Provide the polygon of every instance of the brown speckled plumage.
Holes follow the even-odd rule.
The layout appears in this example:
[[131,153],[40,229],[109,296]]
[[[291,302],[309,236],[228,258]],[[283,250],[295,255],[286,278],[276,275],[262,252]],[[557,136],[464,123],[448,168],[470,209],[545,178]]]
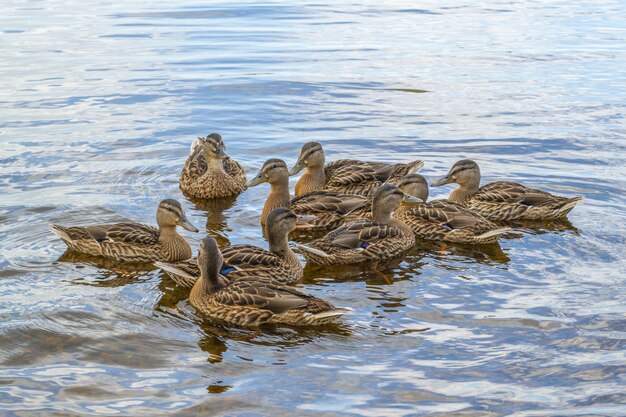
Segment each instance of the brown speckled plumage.
[[325,165],[325,156],[321,144],[314,142],[309,142],[302,147],[298,161],[289,173],[293,175],[306,167],[305,172],[296,184],[295,191],[296,197],[311,191],[324,190],[336,191],[341,193],[371,196],[384,182],[393,183],[402,177],[418,170],[423,166],[423,161],[417,160],[410,163],[387,164],[376,162],[367,162],[355,160],[343,159]]
[[368,197],[358,195],[341,193],[333,191],[315,191],[303,194],[292,199],[289,207],[298,215],[313,217],[299,224],[299,228],[305,229],[313,232],[333,230],[341,225],[356,219],[365,217],[369,215],[371,211],[371,205]]
[[457,203],[446,200],[437,200],[426,203],[429,194],[428,185],[424,177],[418,174],[410,174],[399,181],[398,186],[405,193],[418,198],[424,202],[410,207],[401,207],[395,212],[394,217],[411,227],[416,237],[420,239],[445,241],[455,243],[488,244],[497,242],[501,235],[511,230],[507,227],[501,227]]
[[390,184],[385,184],[378,189],[372,198],[372,220],[366,219],[359,219],[348,223],[332,231],[322,238],[313,241],[305,245],[301,244],[297,245],[304,257],[310,262],[323,265],[342,264],[350,264],[371,261],[378,261],[390,259],[398,256],[415,244],[414,234],[406,224],[392,217],[392,212],[400,206],[405,196],[398,188]]
[[325,301],[284,285],[268,277],[243,277],[226,282],[219,278],[219,271],[222,265],[222,258],[214,238],[205,238],[202,243],[198,257],[198,266],[202,274],[192,288],[189,299],[190,303],[201,313],[212,319],[242,326],[255,326],[271,323],[278,323],[294,325],[320,325],[334,321],[350,310],[345,308],[337,308]]
[[418,205],[414,207],[401,208],[395,215],[397,219],[402,221],[410,227],[417,238],[428,240],[438,240],[455,243],[488,244],[497,242],[501,235],[512,229],[499,226],[457,203],[444,200],[436,200],[431,202]]
[[289,176],[287,166],[284,161],[277,159],[269,159],[263,166],[257,175],[249,182],[247,186],[255,186],[265,182],[270,183],[270,192],[265,202],[261,216],[261,223],[265,224],[267,216],[273,210],[280,207],[289,207],[295,214],[307,217],[298,223],[298,228],[304,228],[310,231],[329,231],[348,221],[366,215],[370,210],[369,198],[362,196],[331,191],[313,191],[290,199],[289,190]]
[[103,256],[110,259],[129,262],[153,262],[158,261],[173,262],[188,259],[192,256],[191,248],[186,240],[176,232],[176,226],[179,225],[193,231],[198,231],[188,221],[180,204],[175,200],[168,199],[161,202],[157,211],[157,222],[160,228],[129,222],[112,224],[94,225],[83,227],[68,227],[51,224],[51,230],[60,237],[68,246],[72,250],[94,256]]
[[[302,279],[303,269],[301,263],[288,245],[288,233],[295,229],[296,217],[289,209],[280,208],[272,212],[268,220],[266,231],[268,237],[270,250],[265,250],[261,248],[249,245],[235,245],[223,248],[222,252],[224,263],[220,273],[229,280],[245,277],[254,277],[263,276],[270,277],[281,283],[292,283]],[[197,260],[193,258],[177,263],[157,263],[158,266],[168,272],[179,286],[191,288],[200,276]]]
[[198,137],[198,145],[192,151],[185,164],[180,176],[180,188],[188,196],[205,199],[224,198],[239,195],[245,188],[246,178],[244,170],[239,163],[226,156],[224,144],[220,135],[212,134],[203,139]]
[[480,171],[478,166],[473,160],[463,160],[456,163],[445,176],[434,182],[432,186],[438,186],[455,182],[460,186],[452,192],[449,199],[462,205],[488,219],[497,221],[522,219],[535,220],[556,219],[566,216],[583,197],[577,197],[569,198],[557,196],[541,190],[529,188],[515,182],[499,181],[480,187]]

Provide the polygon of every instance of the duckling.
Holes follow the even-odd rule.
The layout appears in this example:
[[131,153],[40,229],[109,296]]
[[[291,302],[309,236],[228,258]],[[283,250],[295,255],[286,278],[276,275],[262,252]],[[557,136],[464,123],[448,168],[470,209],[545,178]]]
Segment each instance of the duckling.
[[325,301],[302,292],[294,288],[286,286],[271,278],[250,276],[227,281],[220,278],[220,272],[223,268],[223,257],[214,238],[207,237],[202,241],[197,260],[200,276],[191,290],[189,301],[199,312],[211,318],[239,326],[257,326],[270,323],[279,323],[293,325],[321,325],[336,321],[341,316],[352,309],[337,307]]
[[414,233],[408,225],[392,217],[392,213],[399,208],[401,204],[414,204],[422,201],[414,197],[405,195],[398,187],[390,184],[384,184],[375,193],[372,198],[372,219],[357,219],[332,231],[322,238],[312,241],[306,245],[300,244],[295,245],[300,249],[303,256],[310,262],[321,265],[350,264],[371,261],[380,261],[395,258],[414,245],[415,241]]
[[270,185],[270,192],[264,205],[261,217],[261,224],[265,225],[268,214],[278,207],[287,207],[300,216],[297,228],[305,228],[309,231],[328,231],[351,219],[365,216],[370,209],[368,198],[363,196],[348,194],[332,191],[312,191],[290,199],[289,188],[289,175],[286,163],[279,159],[269,159],[263,165],[257,176],[247,183],[247,187],[253,187],[268,181]]
[[[222,253],[226,261],[220,271],[221,275],[230,280],[242,277],[270,276],[281,283],[292,283],[301,279],[303,275],[302,265],[288,244],[288,234],[296,228],[297,217],[291,210],[284,208],[278,208],[270,213],[267,220],[266,231],[269,243],[269,251],[250,245],[235,245],[224,248]],[[155,265],[168,272],[179,286],[190,288],[194,285],[200,275],[196,258],[173,264],[157,261]]]
[[498,181],[480,187],[480,170],[478,164],[471,160],[467,159],[456,162],[447,174],[433,183],[432,186],[440,186],[455,182],[460,186],[449,195],[449,200],[457,202],[488,219],[498,221],[519,219],[534,220],[557,219],[565,216],[584,198],[580,197],[567,198],[553,195],[544,191],[528,188],[518,183],[506,181]]
[[436,200],[426,203],[429,194],[428,183],[422,175],[416,174],[411,174],[402,178],[397,184],[404,193],[418,198],[424,202],[411,207],[402,206],[394,213],[394,217],[410,226],[417,238],[428,240],[438,240],[456,243],[489,244],[497,242],[501,235],[510,231],[510,227],[501,227],[457,203],[446,200]]
[[191,153],[186,162],[180,176],[180,188],[187,196],[204,199],[226,198],[238,195],[245,189],[246,178],[244,170],[240,164],[233,160],[226,154],[224,142],[219,134],[212,133],[204,139],[198,138],[192,145]]
[[295,195],[299,196],[310,191],[325,190],[337,191],[342,193],[369,196],[373,194],[383,182],[388,182],[392,183],[407,174],[417,171],[423,167],[423,161],[417,160],[406,164],[402,163],[392,164],[343,159],[325,165],[325,155],[321,144],[317,142],[310,142],[303,145],[297,163],[288,173],[293,176],[306,167],[307,170],[298,181],[295,188]]
[[83,227],[67,227],[55,224],[50,226],[52,232],[61,238],[71,250],[94,256],[101,256],[118,261],[135,262],[153,262],[158,260],[168,262],[175,262],[190,258],[192,254],[191,248],[186,239],[179,235],[176,230],[176,226],[180,226],[190,231],[199,232],[188,220],[180,203],[173,199],[164,199],[158,206],[156,217],[158,228],[137,223],[129,222],[110,224],[94,225]]

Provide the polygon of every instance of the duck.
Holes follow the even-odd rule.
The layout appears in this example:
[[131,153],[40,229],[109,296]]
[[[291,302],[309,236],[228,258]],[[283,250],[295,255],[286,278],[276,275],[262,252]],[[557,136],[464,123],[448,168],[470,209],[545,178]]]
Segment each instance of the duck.
[[214,238],[208,237],[202,240],[197,259],[197,266],[201,274],[190,291],[189,302],[198,312],[212,319],[238,326],[258,326],[266,324],[310,325],[321,325],[333,322],[352,309],[341,307],[336,307],[325,301],[288,286],[270,277],[262,276],[248,276],[230,280],[220,278],[220,272],[223,268],[224,258]]
[[[303,268],[299,260],[290,247],[288,241],[288,234],[296,228],[297,217],[291,210],[284,208],[277,208],[269,214],[266,229],[266,233],[269,243],[269,250],[250,245],[234,245],[226,247],[221,252],[225,260],[220,275],[228,279],[234,279],[246,276],[272,276],[274,280],[284,284],[294,283],[303,277]],[[196,259],[189,259],[178,263],[156,262],[155,265],[169,273],[176,284],[184,288],[192,288],[195,283],[200,276],[200,271]]]
[[305,229],[309,232],[329,231],[334,229],[344,222],[367,215],[370,206],[368,197],[326,190],[312,191],[291,199],[289,188],[289,171],[286,163],[282,160],[272,158],[265,162],[257,175],[247,183],[247,187],[253,187],[263,183],[270,183],[270,192],[265,202],[261,215],[260,222],[264,226],[270,213],[277,208],[284,207],[291,209],[295,214],[300,216],[297,225],[297,229]]
[[570,198],[557,196],[541,190],[526,187],[518,183],[507,181],[496,181],[480,187],[481,176],[478,164],[474,160],[465,159],[455,163],[446,175],[433,182],[431,186],[441,186],[452,183],[456,183],[460,186],[452,191],[448,199],[458,203],[481,215],[488,220],[497,221],[520,220],[540,220],[557,219],[565,217],[583,198],[579,196]]
[[408,225],[392,216],[393,212],[403,204],[415,204],[422,201],[414,197],[406,195],[397,187],[391,184],[382,184],[372,197],[372,219],[356,219],[330,232],[323,237],[305,244],[295,244],[308,262],[320,265],[352,264],[370,261],[383,261],[397,257],[414,245],[415,241],[414,233]]
[[408,163],[400,163],[392,164],[345,159],[338,160],[331,163],[325,164],[325,155],[321,144],[317,142],[308,142],[302,146],[297,162],[288,173],[294,176],[306,167],[306,171],[299,179],[295,188],[295,195],[299,196],[311,191],[324,190],[338,191],[343,193],[370,196],[385,182],[392,183],[403,176],[417,171],[423,167],[424,161],[418,160]]
[[184,194],[190,197],[202,199],[209,199],[226,198],[236,196],[245,190],[246,178],[245,171],[241,165],[229,157],[225,150],[225,146],[221,135],[213,133],[204,138],[198,138],[193,142],[190,155],[187,159],[180,175],[180,188]]
[[180,203],[174,199],[166,199],[161,201],[157,209],[156,218],[158,228],[138,223],[130,222],[73,227],[51,224],[49,229],[65,242],[70,250],[93,256],[99,256],[117,261],[146,263],[158,261],[171,262],[176,262],[188,259],[192,256],[192,250],[186,239],[177,233],[176,227],[179,226],[194,233],[199,231],[189,221]]
[[510,227],[499,226],[458,203],[443,199],[427,202],[429,195],[429,187],[425,178],[419,174],[411,174],[402,178],[396,185],[405,193],[424,201],[413,206],[402,206],[394,213],[394,217],[410,226],[417,238],[425,240],[435,240],[463,244],[495,244],[503,234],[512,231]]

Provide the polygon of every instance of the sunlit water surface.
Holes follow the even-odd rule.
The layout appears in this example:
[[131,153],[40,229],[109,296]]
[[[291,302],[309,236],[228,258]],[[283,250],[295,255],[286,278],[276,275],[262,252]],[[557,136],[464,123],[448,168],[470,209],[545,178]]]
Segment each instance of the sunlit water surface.
[[[164,1],[139,2],[9,1],[0,6],[0,414],[4,416],[99,415],[151,416],[178,415],[484,415],[489,416],[626,415],[626,321],[624,220],[626,76],[624,4],[620,2],[400,2],[308,3]],[[252,175],[270,155],[294,163],[302,142],[322,141],[330,159],[347,157],[386,161],[425,159],[424,175],[431,181],[459,158],[479,160],[485,180],[510,179],[565,195],[586,197],[565,222],[521,225],[496,247],[486,249],[420,244],[403,259],[378,271],[360,268],[308,269],[300,289],[356,310],[340,324],[320,329],[269,328],[263,331],[215,327],[199,318],[169,277],[154,269],[139,271],[65,254],[65,245],[48,231],[48,223],[79,224],[130,219],[153,224],[156,204],[165,196],[180,199],[195,224],[225,242],[264,245],[257,222],[267,185],[248,190],[231,205],[195,205],[181,195],[176,181],[193,137],[221,132],[230,152]],[[183,231],[196,248],[205,231],[196,235]],[[451,188],[433,189],[434,197],[446,196]]]

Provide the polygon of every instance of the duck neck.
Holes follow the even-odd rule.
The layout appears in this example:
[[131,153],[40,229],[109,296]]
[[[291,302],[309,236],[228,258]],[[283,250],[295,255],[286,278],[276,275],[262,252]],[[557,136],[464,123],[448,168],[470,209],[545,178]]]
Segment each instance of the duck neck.
[[382,207],[374,205],[372,209],[372,220],[378,223],[385,224],[389,223],[391,219],[392,211],[386,208],[387,207]]
[[269,232],[268,238],[269,244],[269,251],[284,259],[289,260],[298,259],[294,253],[289,246],[288,241],[288,234],[282,234]]
[[479,188],[479,183],[473,183],[469,184],[465,184],[461,185],[452,192],[449,198],[450,201],[458,202],[462,202],[469,199],[478,192]]
[[208,157],[205,153],[205,158],[207,166],[207,172],[213,172],[217,171],[226,173],[225,172],[223,166],[224,164],[222,159],[215,158],[213,157]]
[[200,266],[200,291],[203,293],[211,293],[217,291],[221,287],[219,281],[219,273],[220,268],[215,268],[215,264],[211,265]]
[[176,226],[174,225],[169,225],[165,226],[159,225],[159,242],[164,243],[173,241],[180,237],[176,230]]
[[476,168],[468,172],[464,175],[462,180],[459,184],[459,187],[452,192],[449,198],[449,200],[457,202],[462,202],[469,199],[478,192],[480,187],[480,183],[481,177],[479,169]]
[[323,189],[326,181],[326,178],[324,170],[324,164],[316,166],[308,166],[305,173],[301,177],[296,186],[296,195],[300,195],[307,192],[321,190]]
[[288,178],[286,178],[277,183],[270,183],[270,192],[264,205],[261,217],[261,224],[265,226],[268,215],[275,209],[284,207],[288,209],[290,202],[290,196],[289,191]]

